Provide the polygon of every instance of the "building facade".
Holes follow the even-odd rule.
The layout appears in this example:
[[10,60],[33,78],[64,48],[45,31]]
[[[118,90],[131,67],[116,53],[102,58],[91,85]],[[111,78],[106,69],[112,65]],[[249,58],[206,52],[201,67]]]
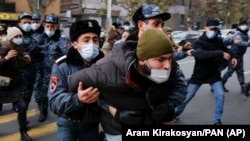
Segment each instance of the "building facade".
[[[31,6],[34,6],[37,12],[39,12],[41,15],[54,14],[59,16],[60,14],[60,0],[33,0],[30,7],[28,0],[0,0],[0,22],[6,23],[9,25],[15,25],[17,22],[19,13],[23,12],[32,13]],[[50,4],[46,6],[43,6],[47,4]]]

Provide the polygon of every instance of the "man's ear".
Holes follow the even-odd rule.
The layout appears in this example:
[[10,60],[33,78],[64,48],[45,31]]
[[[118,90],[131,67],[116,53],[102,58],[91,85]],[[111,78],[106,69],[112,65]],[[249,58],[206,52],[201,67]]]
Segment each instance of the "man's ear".
[[140,65],[144,65],[145,63],[145,61],[140,60],[138,61]]
[[71,45],[76,49],[78,49],[77,45],[77,41],[73,41],[72,43],[71,41]]
[[142,28],[143,24],[144,21],[140,20],[139,20],[137,24],[139,30]]

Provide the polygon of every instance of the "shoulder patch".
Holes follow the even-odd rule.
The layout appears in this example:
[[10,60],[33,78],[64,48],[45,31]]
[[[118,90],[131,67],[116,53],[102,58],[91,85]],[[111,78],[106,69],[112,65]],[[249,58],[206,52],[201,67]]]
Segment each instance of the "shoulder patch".
[[66,55],[65,55],[61,57],[56,60],[55,63],[56,64],[58,65],[64,61],[67,57]]
[[55,76],[52,76],[50,79],[50,85],[49,83],[50,89],[49,87],[50,91],[50,94],[53,94],[57,87],[58,86],[59,78]]

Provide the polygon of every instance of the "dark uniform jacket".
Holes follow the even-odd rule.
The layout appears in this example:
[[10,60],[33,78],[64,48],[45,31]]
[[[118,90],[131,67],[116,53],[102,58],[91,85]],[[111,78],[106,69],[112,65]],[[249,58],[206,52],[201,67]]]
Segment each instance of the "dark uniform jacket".
[[[137,41],[127,41],[122,43],[111,51],[113,52],[98,61],[90,67],[75,73],[70,77],[69,82],[69,91],[76,92],[79,81],[83,82],[86,88],[91,86],[96,87],[100,90],[101,93],[100,100],[102,100],[108,104],[117,108],[119,114],[119,111],[126,110],[138,111],[138,117],[142,117],[141,119],[131,120],[126,120],[121,119],[122,114],[117,117],[113,118],[109,112],[103,112],[101,119],[102,127],[106,133],[113,134],[121,134],[121,124],[153,124],[162,123],[167,117],[168,112],[174,110],[168,104],[168,99],[170,94],[173,90],[176,85],[178,85],[176,77],[177,73],[180,73],[177,70],[177,63],[173,60],[171,73],[168,81],[161,84],[157,84],[142,76],[135,70],[134,63],[136,60],[136,56],[135,49],[137,45]],[[160,110],[159,116],[152,116],[152,113],[159,112],[156,110]],[[183,87],[187,86],[184,83]]]
[[207,83],[213,83],[221,80],[221,67],[224,61],[223,56],[223,52],[229,52],[228,48],[226,47],[221,38],[208,39],[205,32],[194,42],[193,47],[195,50],[193,53],[195,60],[194,68],[193,73],[190,80],[190,83],[198,84]]
[[[98,56],[91,62],[88,64],[84,64],[84,62],[77,50],[72,47],[71,47],[66,55],[58,59],[55,62],[52,69],[50,81],[48,95],[49,101],[49,105],[52,112],[59,116],[62,116],[74,122],[78,122],[82,124],[100,123],[99,122],[99,118],[100,110],[97,104],[85,104],[81,103],[78,101],[77,92],[68,92],[68,77],[72,74],[82,69],[84,69],[88,67],[97,60],[103,57],[104,55],[101,51]],[[86,108],[86,107],[91,107],[87,109]],[[83,85],[84,85],[85,88],[85,82]],[[92,116],[90,117],[87,116]]]

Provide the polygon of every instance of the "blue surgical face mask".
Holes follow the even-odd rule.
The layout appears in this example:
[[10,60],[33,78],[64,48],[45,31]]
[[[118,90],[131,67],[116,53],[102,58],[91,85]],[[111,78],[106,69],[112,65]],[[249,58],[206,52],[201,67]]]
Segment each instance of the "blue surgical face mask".
[[208,39],[212,39],[215,38],[216,34],[216,32],[214,31],[208,31],[206,34],[206,37],[207,35]]
[[45,30],[45,34],[49,37],[53,36],[55,33],[55,31]]
[[86,45],[82,45],[80,48],[79,52],[83,59],[84,59],[90,62],[91,61],[97,57],[99,53],[99,46],[95,44],[84,44]]
[[240,27],[239,25],[240,30],[245,31],[249,28],[248,27],[247,25],[241,25]]
[[21,38],[15,38],[11,41],[16,45],[21,45],[23,43],[23,39]]
[[21,28],[22,28],[22,30],[26,32],[30,32],[31,30],[31,25],[28,23],[24,23],[26,24],[23,24]]

